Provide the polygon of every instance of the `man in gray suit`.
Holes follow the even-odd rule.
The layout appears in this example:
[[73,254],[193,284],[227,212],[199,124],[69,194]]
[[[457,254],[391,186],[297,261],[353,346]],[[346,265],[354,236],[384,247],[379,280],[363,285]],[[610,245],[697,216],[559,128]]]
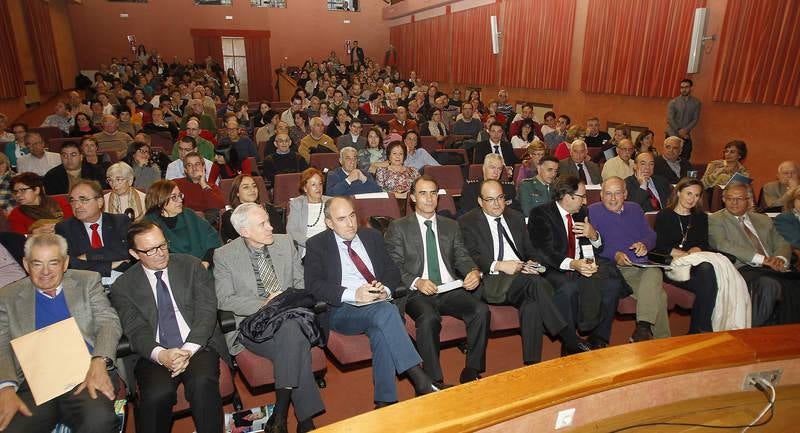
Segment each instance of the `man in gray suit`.
[[709,243],[712,248],[726,253],[736,258],[735,264],[747,283],[752,301],[752,327],[775,323],[783,324],[800,322],[800,284],[796,274],[788,272],[789,260],[791,253],[790,245],[778,233],[769,217],[749,210],[751,206],[748,188],[745,184],[733,184],[724,189],[723,200],[726,208],[709,215]]
[[[304,289],[304,278],[299,256],[288,235],[273,234],[268,215],[260,204],[246,203],[237,207],[231,217],[231,223],[241,236],[214,252],[214,276],[219,309],[233,312],[238,326],[243,319],[251,315],[289,288]],[[314,427],[312,417],[325,409],[313,375],[309,340],[304,334],[299,318],[294,317],[284,320],[272,339],[259,343],[243,338],[237,341],[238,331],[227,334],[229,350],[234,356],[243,350],[241,343],[249,350],[272,361],[274,367],[276,396],[275,410],[267,425],[286,429],[286,420],[290,401],[294,402],[299,432],[311,431]]]
[[[100,275],[91,271],[68,270],[67,244],[63,238],[54,234],[41,234],[30,237],[25,244],[24,266],[30,275],[3,288],[0,292],[0,430],[8,432],[50,432],[59,421],[79,432],[98,432],[110,433],[118,430],[118,419],[114,411],[114,387],[109,372],[113,366],[118,341],[122,334],[119,318],[109,302],[100,283]],[[89,368],[84,382],[58,397],[40,405],[35,404],[29,386],[10,345],[10,340],[72,317],[74,318],[92,356]]]
[[365,149],[367,146],[367,138],[361,135],[362,129],[362,123],[358,118],[352,120],[349,126],[349,134],[344,134],[338,137],[337,142],[337,148],[340,150],[346,147],[352,147],[358,150]]
[[[445,386],[439,358],[441,315],[450,315],[463,321],[467,328],[467,349],[466,365],[458,379],[463,383],[480,378],[479,373],[485,370],[485,360],[490,318],[489,307],[470,292],[478,288],[481,278],[479,269],[466,249],[457,221],[436,215],[439,188],[436,180],[429,176],[422,175],[414,181],[410,196],[415,205],[415,213],[394,221],[389,226],[385,237],[389,255],[400,269],[403,284],[409,287],[410,292],[405,311],[415,320],[417,348],[423,360],[423,368],[437,387]],[[445,283],[452,283],[462,278],[462,287],[447,291],[442,290]]]
[[602,182],[601,170],[597,164],[586,158],[588,152],[586,143],[582,140],[574,140],[570,146],[570,157],[559,162],[559,176],[563,178],[567,176],[575,176],[586,185],[600,185]]

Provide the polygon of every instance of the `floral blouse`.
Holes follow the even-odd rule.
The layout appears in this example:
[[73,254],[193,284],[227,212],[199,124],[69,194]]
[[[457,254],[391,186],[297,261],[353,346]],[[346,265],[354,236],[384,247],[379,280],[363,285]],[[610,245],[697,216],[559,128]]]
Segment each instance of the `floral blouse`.
[[399,193],[404,193],[410,190],[414,180],[419,176],[417,169],[410,167],[405,167],[405,170],[401,171],[394,171],[387,167],[381,167],[377,169],[375,178],[378,185],[386,192]]

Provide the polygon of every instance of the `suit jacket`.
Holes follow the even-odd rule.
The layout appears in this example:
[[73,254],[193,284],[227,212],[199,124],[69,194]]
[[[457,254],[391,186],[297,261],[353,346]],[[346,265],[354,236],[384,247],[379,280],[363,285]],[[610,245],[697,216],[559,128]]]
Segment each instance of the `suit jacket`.
[[[529,237],[536,250],[536,256],[540,258],[543,264],[552,270],[558,270],[561,264],[567,256],[568,250],[568,236],[555,201],[550,202],[536,207],[531,210],[528,221],[528,231]],[[584,206],[578,213],[573,215],[573,221],[583,221],[587,214]],[[579,245],[591,244],[588,239],[583,237],[579,238]]]
[[[424,241],[421,233],[416,214],[412,213],[411,215],[395,220],[390,223],[385,236],[388,254],[399,267],[403,284],[410,288],[415,279],[422,276],[425,264]],[[436,216],[437,231],[436,235],[439,251],[448,272],[455,278],[463,277],[477,267],[465,246],[458,224],[455,220],[440,216]]]
[[[634,174],[625,179],[626,188],[628,193],[627,200],[639,204],[644,212],[648,212],[657,211],[653,207],[650,202],[648,193],[640,187],[638,180]],[[672,188],[666,179],[658,175],[654,174],[651,178],[654,183],[660,199],[661,208],[665,207],[670,196]]]
[[[750,263],[756,251],[749,239],[741,228],[737,218],[725,209],[709,215],[709,242],[712,249],[722,251],[736,257],[735,266],[738,268]],[[788,242],[779,235],[769,216],[753,212],[748,212],[747,214],[755,229],[757,235],[769,256],[780,256],[791,259],[791,248]]]
[[[214,274],[217,305],[220,310],[233,312],[238,329],[225,335],[231,355],[237,355],[243,348],[237,339],[239,333],[238,328],[241,321],[245,318],[257,312],[262,306],[265,299],[259,296],[257,292],[257,281],[250,257],[250,250],[246,244],[244,238],[240,237],[215,250],[214,255]],[[288,235],[273,234],[274,242],[267,247],[280,286],[282,290],[289,288],[304,289],[303,268],[300,262],[300,258]]]
[[675,184],[682,178],[687,176],[689,170],[692,170],[692,166],[689,162],[682,158],[679,160],[680,168],[680,176],[677,176],[673,170],[669,166],[663,156],[660,155],[655,158],[654,174],[662,176],[671,184]]
[[[168,266],[169,284],[175,302],[191,330],[185,341],[205,347],[211,347],[224,359],[229,362],[229,355],[217,319],[217,299],[211,274],[200,264],[200,260],[192,256],[184,254],[171,254]],[[124,332],[130,341],[132,349],[139,356],[149,359],[153,350],[158,344],[156,340],[156,332],[158,325],[158,312],[155,299],[141,263],[137,263],[117,279],[111,287],[111,302],[118,311]]]
[[355,145],[352,141],[352,137],[349,132],[346,134],[342,135],[337,138],[336,143],[338,149],[340,150],[347,146],[353,147],[357,150],[365,149],[367,146],[367,138],[361,135],[357,139]]
[[[63,291],[69,311],[74,318],[83,337],[93,349],[92,355],[115,359],[117,347],[122,331],[117,313],[111,305],[100,283],[100,276],[94,272],[68,269],[63,276]],[[10,345],[10,340],[35,331],[35,289],[29,276],[0,289],[0,381],[15,381],[19,384],[24,380],[24,376]],[[52,360],[54,367],[56,368],[57,360]]]
[[[69,193],[69,185],[67,173],[63,165],[58,165],[47,172],[44,176],[43,182],[47,195],[64,194]],[[80,178],[88,180],[94,180],[99,182],[102,188],[108,188],[105,178],[105,173],[101,173],[92,164],[82,163],[81,170]]]
[[333,196],[352,195],[366,193],[378,192],[382,191],[370,173],[364,173],[368,181],[364,182],[358,180],[350,184],[346,182],[347,175],[342,168],[337,168],[327,173],[327,178],[325,191],[328,195]]
[[[567,158],[559,162],[559,177],[574,176],[579,179],[576,163],[571,158]],[[591,161],[586,161],[584,165],[588,171],[590,180],[594,184],[602,184],[601,170],[597,164]]]
[[[341,286],[342,272],[342,266],[335,235],[333,231],[329,229],[314,236],[307,240],[304,273],[305,285],[315,299],[336,307],[341,306],[341,298],[345,288]],[[386,246],[380,232],[370,228],[360,227],[356,234],[364,245],[374,270],[375,277],[393,292],[402,284],[398,267],[387,254]]]
[[783,204],[781,200],[784,194],[788,191],[788,187],[776,180],[763,184],[761,198],[760,200],[764,202],[764,207],[768,208],[773,207],[782,207]]
[[[483,280],[483,294],[487,301],[494,303],[499,303],[505,301],[507,293],[515,276],[504,274],[490,275],[491,264],[497,259],[496,243],[492,237],[489,223],[482,209],[475,208],[464,215],[458,220],[465,246],[474,261],[484,275]],[[502,214],[509,229],[509,233],[521,261],[534,260],[535,251],[529,237],[525,232],[525,222],[523,214],[513,209],[506,208]]]
[[[287,232],[294,244],[300,247],[305,247],[307,238],[308,210],[308,199],[305,194],[291,198],[289,202],[289,208],[287,224],[286,228]],[[323,206],[331,197],[324,195],[321,198]]]
[[[472,162],[475,164],[483,164],[485,156],[493,152],[489,139],[477,142],[475,149],[474,157]],[[514,153],[511,143],[505,140],[501,140],[500,147],[504,160],[506,166],[512,166],[515,164],[520,162]]]
[[[129,218],[123,214],[112,214],[104,212],[101,217],[102,221],[101,234],[103,245],[99,250],[91,248],[91,241],[83,222],[74,217],[65,220],[56,224],[55,231],[67,240],[68,252],[70,259],[70,268],[96,271],[105,277],[110,277],[112,262],[129,259],[128,247],[126,239],[126,235],[130,222]],[[81,254],[86,254],[86,260],[77,259]]]
[[780,214],[774,219],[774,225],[779,234],[795,249],[800,249],[800,221],[792,211],[788,211]]
[[[478,207],[477,199],[480,194],[480,186],[482,179],[476,180],[466,180],[462,188],[461,197],[459,201],[459,215],[462,215],[475,208]],[[514,209],[519,210],[520,206],[519,202],[516,198],[516,187],[512,181],[500,181],[506,199],[507,205]]]

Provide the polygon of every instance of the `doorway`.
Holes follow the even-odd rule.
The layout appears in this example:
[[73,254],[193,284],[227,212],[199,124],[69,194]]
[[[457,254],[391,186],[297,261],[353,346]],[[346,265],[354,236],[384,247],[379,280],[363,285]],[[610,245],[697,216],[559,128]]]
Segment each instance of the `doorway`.
[[247,65],[245,45],[245,41],[244,37],[235,37],[223,36],[221,39],[224,68],[227,74],[228,69],[233,69],[239,81],[239,100],[248,100],[248,88]]

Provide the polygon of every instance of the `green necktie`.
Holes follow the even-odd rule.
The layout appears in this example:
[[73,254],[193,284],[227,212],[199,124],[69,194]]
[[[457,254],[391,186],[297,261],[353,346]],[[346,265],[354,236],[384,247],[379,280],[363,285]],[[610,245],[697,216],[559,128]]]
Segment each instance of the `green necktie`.
[[441,275],[439,267],[438,254],[437,255],[438,246],[436,240],[436,236],[432,228],[432,220],[428,220],[423,223],[427,226],[426,237],[426,258],[428,269],[428,279],[438,286],[441,284]]

